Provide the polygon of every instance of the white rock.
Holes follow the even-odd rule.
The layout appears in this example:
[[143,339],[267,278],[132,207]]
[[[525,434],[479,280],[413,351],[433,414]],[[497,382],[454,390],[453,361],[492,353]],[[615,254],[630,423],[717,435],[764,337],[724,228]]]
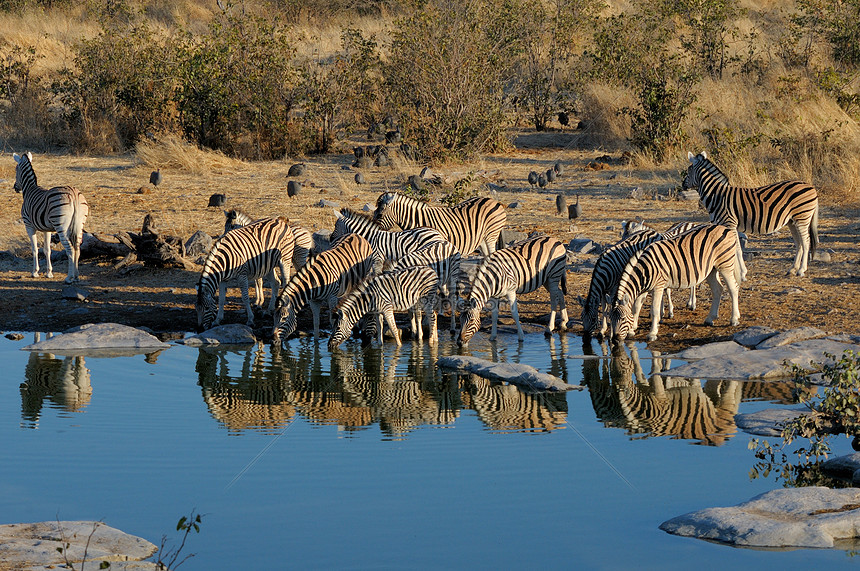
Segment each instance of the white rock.
[[855,507],[860,503],[860,488],[833,489],[818,487],[773,490],[733,507],[710,508],[671,519],[661,524],[660,529],[678,535],[725,542],[734,545],[756,547],[784,547],[833,548],[835,540],[856,538],[860,533],[860,508]]
[[[97,569],[101,561],[110,561],[112,569],[155,570],[155,563],[140,561],[153,555],[157,550],[157,546],[147,540],[124,533],[101,522],[85,521],[43,522],[0,525],[0,561],[14,569],[42,569],[65,568],[66,558],[72,563],[80,563],[86,554],[87,568]],[[68,542],[65,556],[56,550]]]
[[684,360],[695,360],[722,355],[741,353],[747,351],[747,348],[733,341],[718,342],[710,343],[704,345],[691,347],[671,356],[673,358]]
[[756,345],[756,350],[769,349],[802,341],[826,337],[828,333],[813,327],[806,326],[781,332],[774,335]]
[[103,323],[99,324],[88,324],[68,330],[64,333],[27,346],[21,349],[25,350],[58,353],[65,351],[70,351],[88,349],[138,349],[148,351],[167,348],[171,345],[162,342],[152,335],[142,330],[124,325],[112,323]]
[[843,456],[836,457],[829,459],[822,463],[821,467],[823,471],[829,475],[839,478],[851,478],[853,474],[860,470],[860,451],[855,453]]
[[763,341],[780,332],[778,330],[765,326],[752,326],[742,331],[738,332],[733,335],[733,341],[750,348],[754,347]]
[[471,356],[448,356],[437,359],[437,366],[452,369],[461,370],[493,380],[504,381],[528,388],[539,390],[562,391],[582,388],[583,387],[567,384],[561,379],[552,375],[539,372],[535,368],[525,364],[509,363],[499,363]]
[[740,414],[735,415],[734,419],[737,427],[747,433],[757,435],[769,437],[780,437],[782,434],[782,425],[791,420],[803,414],[809,414],[809,409],[805,408],[793,408],[789,409],[781,408],[771,408],[752,413]]
[[180,343],[191,346],[212,345],[221,345],[225,344],[238,345],[255,344],[257,340],[249,326],[242,324],[228,324],[214,327],[199,334],[176,341]]

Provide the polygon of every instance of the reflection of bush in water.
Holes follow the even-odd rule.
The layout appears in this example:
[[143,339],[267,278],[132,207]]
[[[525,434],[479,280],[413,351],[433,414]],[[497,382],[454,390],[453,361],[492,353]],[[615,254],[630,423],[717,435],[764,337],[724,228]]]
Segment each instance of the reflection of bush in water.
[[89,404],[92,393],[89,370],[85,367],[84,356],[72,356],[57,358],[53,355],[33,352],[29,356],[25,371],[25,382],[20,385],[22,404],[22,415],[25,420],[35,424],[39,420],[44,401],[47,398],[59,408],[71,412],[78,412]]

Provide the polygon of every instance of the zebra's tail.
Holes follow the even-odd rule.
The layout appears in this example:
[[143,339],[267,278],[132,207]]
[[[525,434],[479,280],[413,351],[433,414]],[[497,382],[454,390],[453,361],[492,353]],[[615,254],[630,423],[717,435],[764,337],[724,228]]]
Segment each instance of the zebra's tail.
[[819,206],[817,203],[811,220],[809,233],[810,235],[810,242],[809,257],[810,261],[814,259],[815,252],[819,244],[818,229],[819,210]]
[[560,285],[562,292],[566,297],[568,293],[567,274],[567,270],[565,266],[565,269],[563,273],[560,281]]

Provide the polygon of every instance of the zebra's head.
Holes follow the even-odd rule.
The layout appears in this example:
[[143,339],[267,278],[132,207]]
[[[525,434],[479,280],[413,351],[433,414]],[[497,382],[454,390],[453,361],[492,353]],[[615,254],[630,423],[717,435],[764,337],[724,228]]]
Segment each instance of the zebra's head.
[[344,313],[342,308],[335,308],[332,312],[332,316],[334,323],[331,335],[328,342],[328,347],[329,351],[333,351],[339,347],[347,338],[351,332],[351,326],[344,317]]
[[374,212],[373,216],[373,220],[377,225],[386,230],[389,230],[397,225],[398,221],[392,211],[392,207],[397,193],[391,192],[387,192],[379,195],[377,202],[377,207]]
[[211,292],[207,292],[198,281],[197,288],[197,300],[195,306],[197,314],[197,332],[200,333],[210,328],[216,321],[218,311],[218,303],[216,298]]
[[583,330],[585,334],[590,335],[597,329],[598,319],[599,301],[586,299],[581,296],[578,296],[577,300],[582,307],[581,315],[581,319],[583,326]]
[[17,153],[13,153],[13,158],[17,164],[16,169],[16,178],[13,187],[14,191],[19,193],[23,191],[24,187],[24,177],[27,176],[31,177],[33,184],[36,184],[36,180],[35,173],[32,168],[32,154],[28,152],[23,155],[18,155]]
[[289,299],[281,303],[279,299],[277,303],[275,319],[275,325],[273,329],[273,336],[276,342],[285,340],[296,330],[297,324],[297,315],[294,304]]
[[619,340],[623,340],[633,334],[633,301],[628,294],[624,294],[621,298],[617,299],[612,305],[609,316],[610,326],[612,337]]
[[466,301],[465,311],[461,315],[461,328],[457,340],[458,346],[464,346],[468,345],[469,341],[480,328],[481,314],[481,303],[473,297]]
[[703,151],[699,154],[694,156],[692,152],[688,152],[688,160],[691,162],[687,169],[686,174],[682,182],[682,190],[694,189],[698,189],[701,182],[701,167],[707,160],[707,155],[705,151]]

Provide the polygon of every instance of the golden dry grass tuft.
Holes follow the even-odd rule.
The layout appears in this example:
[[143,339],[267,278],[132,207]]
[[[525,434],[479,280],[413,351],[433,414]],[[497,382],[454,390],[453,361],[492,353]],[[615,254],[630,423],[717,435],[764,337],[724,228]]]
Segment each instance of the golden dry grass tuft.
[[215,171],[239,171],[248,168],[248,164],[240,160],[231,158],[218,151],[203,150],[196,146],[175,135],[169,134],[153,140],[143,140],[137,143],[134,151],[138,161],[145,165],[166,170],[173,169],[182,170],[192,174],[200,174]]

